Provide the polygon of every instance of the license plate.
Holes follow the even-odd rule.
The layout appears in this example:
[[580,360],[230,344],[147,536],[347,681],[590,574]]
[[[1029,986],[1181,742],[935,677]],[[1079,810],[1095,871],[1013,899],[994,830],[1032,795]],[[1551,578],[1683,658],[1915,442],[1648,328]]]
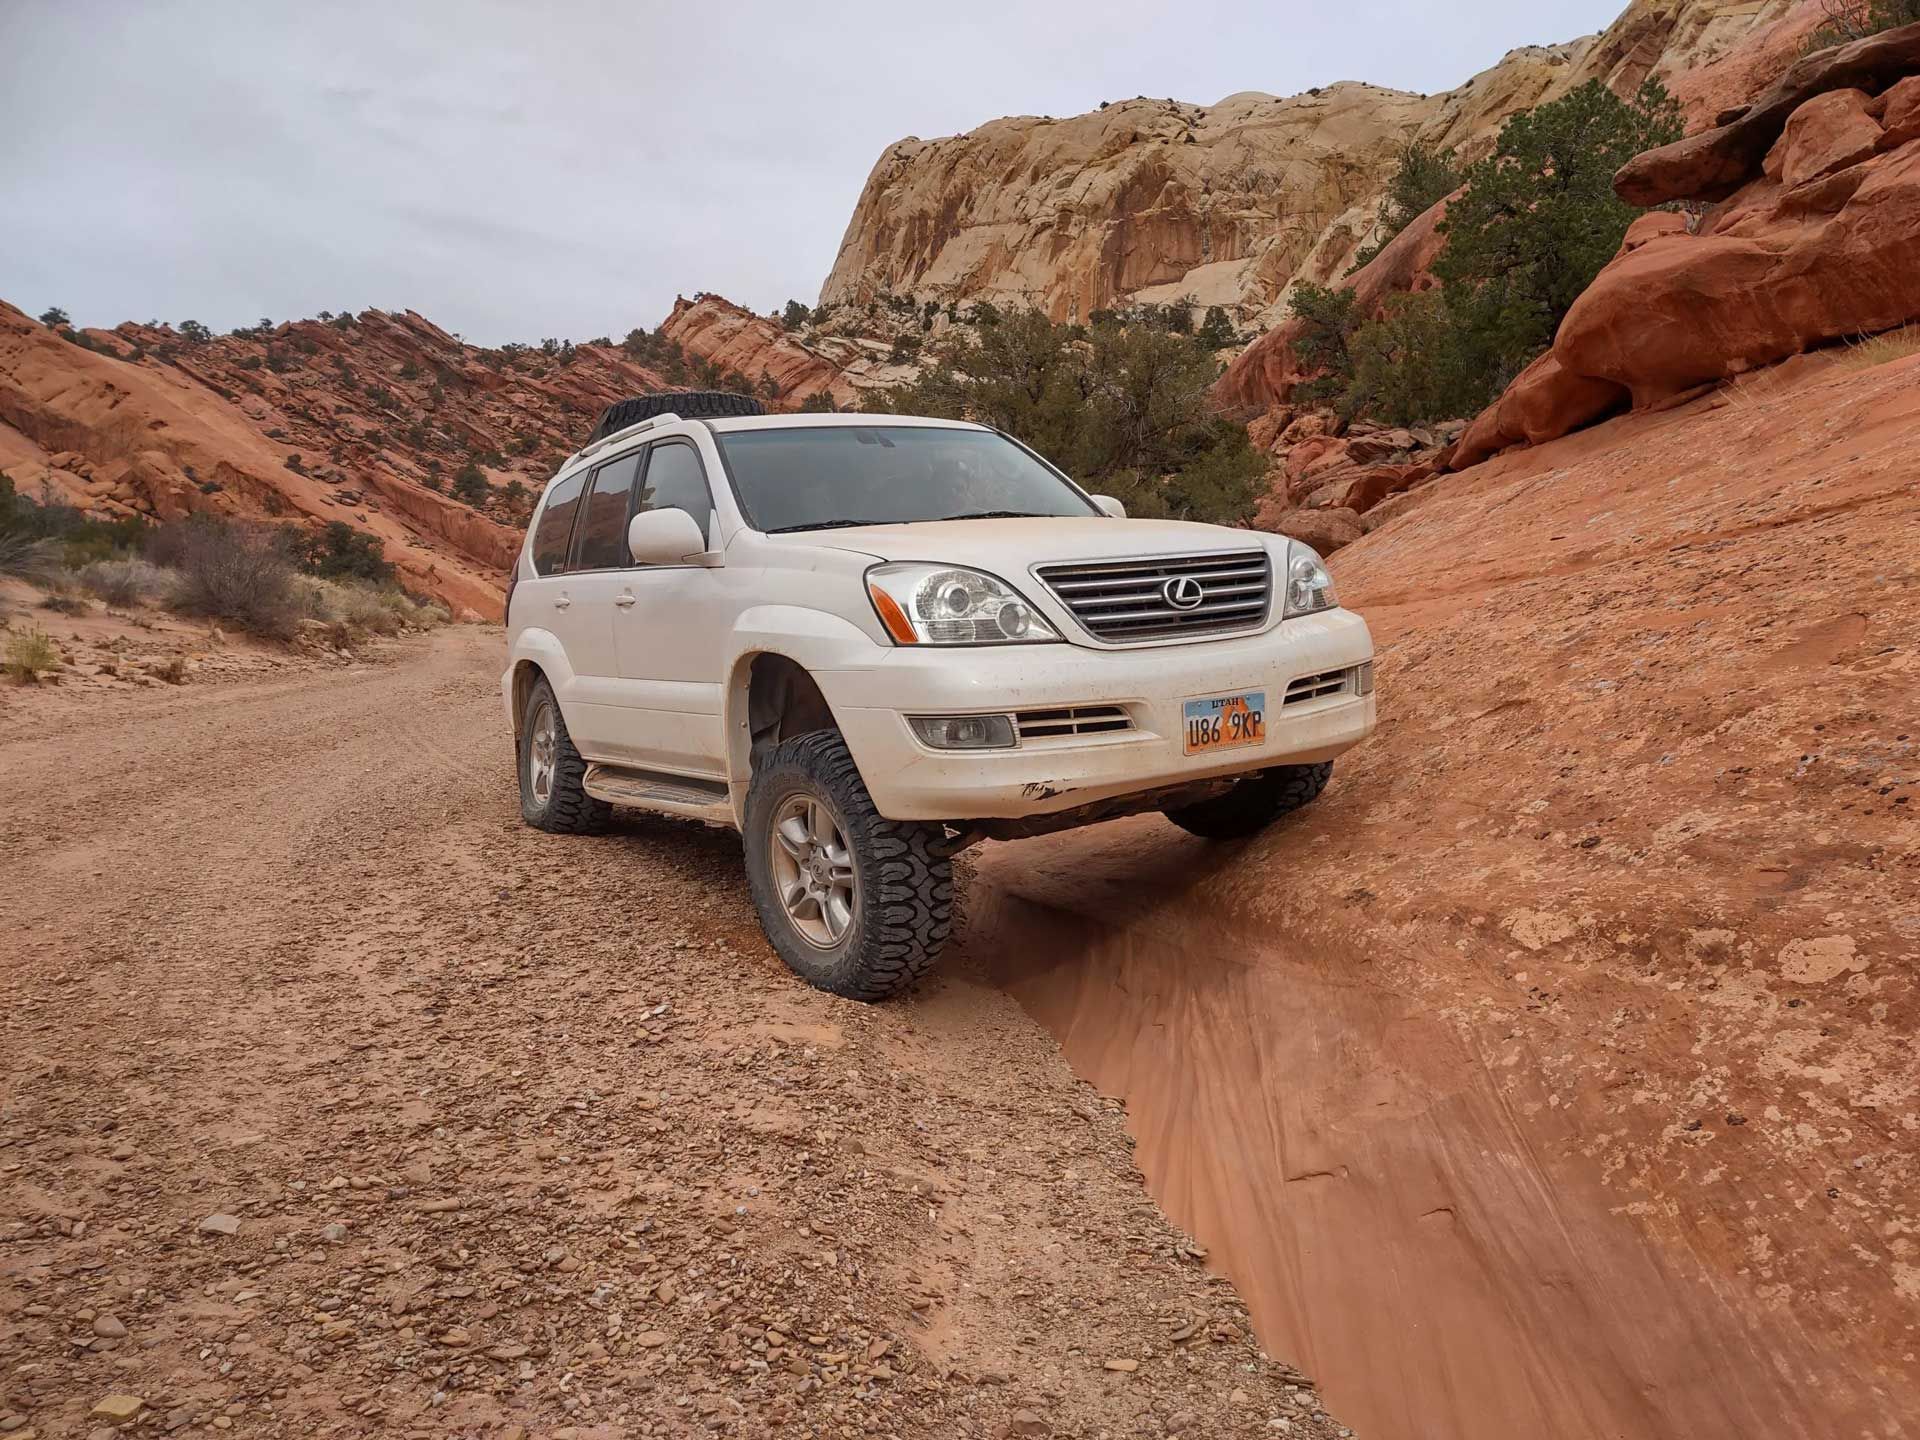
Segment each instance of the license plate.
[[1260,744],[1265,740],[1265,695],[1262,690],[1186,701],[1183,708],[1185,728],[1185,754],[1194,755]]

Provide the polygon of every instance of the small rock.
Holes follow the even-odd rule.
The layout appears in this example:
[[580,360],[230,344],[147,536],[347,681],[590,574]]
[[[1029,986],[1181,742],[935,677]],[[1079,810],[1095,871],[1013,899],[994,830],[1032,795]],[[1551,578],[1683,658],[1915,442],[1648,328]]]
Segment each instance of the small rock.
[[655,1330],[642,1333],[636,1337],[636,1343],[643,1348],[650,1349],[661,1347],[668,1343],[670,1337],[664,1332]]
[[344,1241],[347,1237],[348,1231],[345,1224],[338,1222],[333,1222],[322,1228],[322,1239],[332,1243],[338,1243]]
[[488,1348],[484,1353],[488,1358],[498,1361],[509,1361],[525,1357],[529,1352],[529,1347],[519,1343],[503,1343]]
[[1104,1369],[1111,1372],[1122,1373],[1134,1373],[1138,1368],[1138,1361],[1130,1358],[1110,1359],[1104,1362]]
[[241,1224],[239,1218],[223,1213],[215,1213],[203,1219],[199,1224],[198,1229],[203,1232],[229,1236],[237,1234]]
[[116,1317],[109,1314],[103,1314],[93,1319],[92,1328],[94,1335],[107,1339],[118,1339],[125,1338],[128,1332],[126,1326]]
[[1004,1434],[1010,1437],[1045,1437],[1051,1435],[1052,1431],[1050,1424],[1037,1413],[1023,1409],[1014,1412],[1005,1427]]
[[432,1214],[438,1214],[456,1212],[461,1208],[461,1202],[455,1198],[440,1198],[421,1202],[418,1208],[421,1213]]
[[134,1419],[144,1407],[144,1400],[136,1396],[117,1393],[107,1395],[98,1401],[90,1412],[90,1417],[105,1420],[114,1425],[126,1424]]

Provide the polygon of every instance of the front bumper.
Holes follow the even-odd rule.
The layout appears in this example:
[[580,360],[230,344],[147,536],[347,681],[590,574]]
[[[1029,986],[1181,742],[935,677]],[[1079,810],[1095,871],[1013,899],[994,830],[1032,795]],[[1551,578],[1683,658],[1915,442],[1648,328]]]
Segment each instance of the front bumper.
[[[1372,658],[1371,636],[1360,616],[1338,610],[1286,621],[1259,635],[1167,647],[1099,651],[1065,644],[947,649],[898,647],[862,669],[815,673],[880,812],[895,820],[1026,819],[1146,791],[1281,765],[1328,761],[1364,739],[1375,727],[1375,697],[1347,692],[1284,706],[1289,681],[1359,665]],[[1010,750],[942,751],[923,745],[906,725],[906,715],[998,713],[1112,704],[1125,708],[1132,728],[1100,734],[1029,740]],[[1252,689],[1267,692],[1265,738],[1261,744],[1189,757],[1184,752],[1184,701]]]

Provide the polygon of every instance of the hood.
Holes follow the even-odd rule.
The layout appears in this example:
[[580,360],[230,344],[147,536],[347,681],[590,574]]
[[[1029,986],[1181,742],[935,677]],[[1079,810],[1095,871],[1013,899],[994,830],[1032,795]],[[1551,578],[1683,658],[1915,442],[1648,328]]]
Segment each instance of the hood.
[[925,561],[971,567],[1009,579],[1037,564],[1265,548],[1271,538],[1263,533],[1201,523],[1088,516],[928,522],[869,526],[771,536],[767,540],[867,555],[883,561]]

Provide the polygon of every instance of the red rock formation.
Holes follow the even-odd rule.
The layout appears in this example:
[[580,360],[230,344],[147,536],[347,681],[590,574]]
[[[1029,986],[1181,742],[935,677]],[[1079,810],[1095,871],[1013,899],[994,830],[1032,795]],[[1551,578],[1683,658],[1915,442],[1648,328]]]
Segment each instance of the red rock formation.
[[[1292,348],[1306,328],[1299,319],[1290,319],[1265,334],[1235,358],[1213,392],[1217,402],[1230,411],[1245,412],[1287,402],[1299,381],[1308,378]],[[1362,312],[1376,313],[1390,294],[1428,289],[1434,282],[1428,269],[1445,245],[1438,228],[1445,215],[1450,196],[1419,216],[1346,283],[1356,293],[1356,305]]]
[[[613,399],[667,386],[661,376],[611,345],[487,350],[467,345],[417,315],[369,311],[343,325],[315,320],[194,344],[167,329],[136,325],[88,333],[89,350],[0,303],[0,463],[25,490],[45,480],[74,502],[107,515],[138,513],[166,520],[197,510],[313,524],[337,519],[378,537],[409,587],[483,616],[499,614],[505,570],[518,547],[528,496],[515,506],[506,489],[514,480],[534,493]],[[481,510],[445,493],[455,473],[476,459],[494,495]]]
[[[1691,230],[1678,214],[1647,215],[1634,224],[1619,255],[1572,306],[1550,350],[1475,421],[1454,460],[1462,468],[1514,444],[1541,442],[1584,426],[1629,400],[1638,409],[1666,404],[1689,391],[1838,340],[1891,329],[1920,317],[1920,74],[1889,81],[1895,58],[1920,71],[1920,24],[1816,55],[1796,66],[1743,117],[1704,137],[1640,157],[1620,173],[1622,192],[1664,196],[1689,183],[1709,197],[1724,193],[1733,157],[1749,157],[1740,185]],[[1879,76],[1877,98],[1851,83],[1869,72]],[[1776,96],[1786,92],[1802,97],[1783,114]]]
[[757,385],[768,381],[777,392],[778,401],[794,405],[825,390],[840,407],[853,404],[859,389],[847,378],[844,365],[808,346],[785,329],[781,322],[740,307],[717,296],[703,294],[690,301],[680,297],[660,329],[689,355],[745,377]]
[[1747,182],[1792,116],[1811,98],[1834,91],[1856,87],[1874,94],[1920,69],[1920,23],[1898,28],[1804,57],[1723,124],[1639,156],[1622,168],[1614,182],[1617,193],[1631,204],[1649,207],[1681,199],[1724,199]]

